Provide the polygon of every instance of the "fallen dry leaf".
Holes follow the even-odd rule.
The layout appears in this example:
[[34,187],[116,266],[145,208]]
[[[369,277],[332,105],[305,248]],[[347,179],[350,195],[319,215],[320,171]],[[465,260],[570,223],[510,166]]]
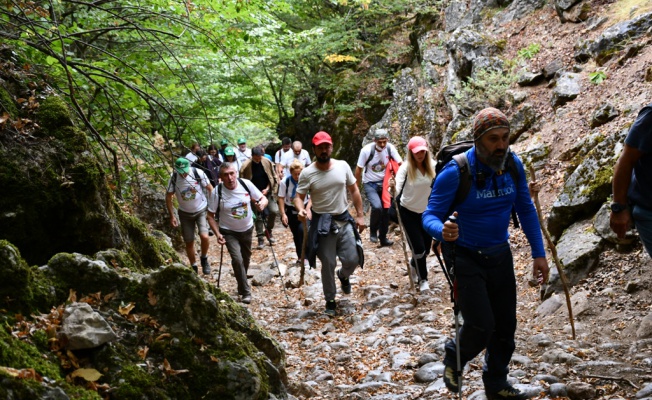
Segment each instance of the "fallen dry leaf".
[[119,313],[124,316],[127,316],[132,311],[135,306],[135,303],[131,302],[129,304],[122,306],[124,305],[119,306],[118,309]]
[[150,305],[155,306],[157,303],[157,298],[155,294],[153,293],[152,289],[149,289],[148,294],[148,300]]
[[145,347],[139,348],[138,352],[137,352],[139,357],[143,360],[145,360],[146,357],[149,349],[147,346],[143,346]]
[[72,372],[71,376],[74,377],[80,377],[86,380],[86,381],[93,382],[97,381],[102,376],[104,375],[100,373],[100,372],[93,368],[81,368]]
[[69,292],[69,296],[67,300],[67,302],[71,302],[72,303],[77,302],[77,298],[76,291],[72,289],[70,289]]

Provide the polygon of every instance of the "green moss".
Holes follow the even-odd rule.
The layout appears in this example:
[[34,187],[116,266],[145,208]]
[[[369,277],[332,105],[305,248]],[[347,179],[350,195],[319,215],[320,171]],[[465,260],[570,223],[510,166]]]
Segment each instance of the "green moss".
[[55,380],[59,380],[63,379],[62,372],[58,364],[58,360],[54,354],[43,354],[33,344],[15,338],[4,329],[0,329],[0,365],[12,368],[19,369],[33,368],[39,375]]
[[125,365],[116,377],[121,381],[114,394],[114,398],[129,400],[133,399],[138,400],[145,398],[152,399],[165,399],[170,398],[163,392],[162,381],[162,377],[147,373],[139,367],[134,365]]
[[18,116],[18,110],[10,94],[2,87],[0,87],[0,114],[5,111],[9,113],[9,114],[12,119],[16,119]]
[[[611,187],[611,183],[613,175],[613,166],[604,166],[597,171],[593,174],[593,178],[589,181],[589,185],[581,191],[581,195],[586,196],[593,195],[597,195],[601,197],[601,202],[609,195],[609,191]],[[600,193],[604,193],[604,196],[600,195]]]
[[60,128],[72,126],[72,117],[69,108],[62,98],[55,96],[50,96],[43,101],[40,105],[36,116],[41,127],[51,132],[57,131]]
[[160,240],[148,234],[147,228],[143,222],[136,218],[123,212],[116,203],[115,206],[120,226],[129,234],[131,241],[127,251],[131,258],[138,260],[144,269],[140,270],[143,272],[148,269],[156,269],[162,266],[167,265],[171,262],[180,262],[178,255],[175,251],[162,240]]

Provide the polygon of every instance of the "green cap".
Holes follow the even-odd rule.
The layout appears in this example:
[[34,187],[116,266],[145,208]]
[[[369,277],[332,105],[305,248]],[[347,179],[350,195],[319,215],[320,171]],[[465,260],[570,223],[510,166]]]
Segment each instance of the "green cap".
[[243,137],[242,137],[238,139],[237,142],[238,145],[243,144],[247,143],[246,142],[246,139]]
[[224,149],[224,155],[227,156],[234,156],[235,154],[233,147],[228,147]]
[[228,141],[227,139],[223,139],[220,141],[220,145],[223,146],[228,145]]
[[181,157],[181,158],[176,159],[174,168],[178,173],[185,174],[189,173],[190,169],[190,163],[188,159]]

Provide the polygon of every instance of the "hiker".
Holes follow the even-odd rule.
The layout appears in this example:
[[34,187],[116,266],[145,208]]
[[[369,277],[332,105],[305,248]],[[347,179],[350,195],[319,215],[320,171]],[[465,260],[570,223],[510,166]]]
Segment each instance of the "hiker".
[[[356,181],[360,182],[362,177],[363,186],[367,199],[371,205],[370,226],[370,241],[377,244],[380,239],[380,246],[390,246],[394,243],[386,237],[389,224],[388,209],[384,208],[381,199],[385,174],[385,170],[390,158],[396,161],[400,166],[402,159],[393,145],[388,143],[389,135],[387,129],[376,129],[374,136],[374,142],[364,146],[360,152],[355,172]],[[362,174],[364,170],[364,177]]]
[[410,261],[411,273],[417,278],[412,280],[418,283],[419,291],[423,293],[429,290],[428,275],[426,260],[432,244],[432,238],[424,229],[421,222],[423,213],[426,207],[431,189],[431,183],[435,176],[434,163],[426,139],[416,136],[409,139],[408,148],[407,162],[400,166],[395,178],[389,182],[390,187],[394,187],[397,194],[397,210],[400,214],[403,229],[406,235],[408,243],[412,251],[412,257]]
[[227,139],[222,139],[220,142],[220,147],[219,152],[222,163],[226,161],[226,158],[225,151],[228,146],[229,143]]
[[197,157],[196,153],[200,150],[201,147],[200,147],[199,143],[196,142],[191,145],[190,152],[188,152],[185,156],[185,158],[191,162],[193,162],[197,161]]
[[291,151],[284,154],[281,160],[284,172],[284,178],[290,177],[289,166],[296,160],[300,161],[305,167],[311,164],[311,160],[309,155],[307,151],[302,148],[302,143],[299,141],[294,141],[291,147]]
[[[507,382],[508,366],[515,347],[516,313],[516,282],[508,232],[511,210],[515,208],[531,248],[534,278],[540,283],[547,282],[549,272],[536,210],[530,197],[522,162],[509,148],[509,122],[502,112],[494,108],[486,108],[479,112],[473,122],[474,145],[464,153],[468,161],[468,175],[471,179],[469,193],[460,203],[454,203],[462,172],[456,160],[449,161],[437,175],[422,221],[426,232],[442,243],[443,253],[448,265],[453,265],[457,294],[456,299],[464,321],[458,337],[445,343],[444,382],[449,391],[457,393],[459,389],[459,375],[466,364],[486,348],[483,377],[487,400],[506,399],[526,399],[527,397]],[[515,179],[512,173],[505,173],[511,162],[519,173]],[[456,340],[459,345],[461,365],[457,365]],[[452,213],[456,218],[456,223],[447,219]]]
[[246,140],[243,136],[237,140],[237,143],[236,156],[241,166],[246,161],[251,158],[252,154],[251,149],[247,148]]
[[642,109],[630,129],[625,140],[623,150],[616,164],[612,183],[613,195],[613,201],[611,205],[610,226],[619,238],[623,238],[634,222],[640,238],[648,254],[652,257],[652,118],[652,102]]
[[[264,152],[261,146],[253,147],[251,158],[245,161],[240,170],[240,176],[251,181],[266,197],[268,201],[268,205],[261,214],[256,216],[255,222],[256,232],[258,243],[257,249],[263,249],[265,246],[265,236],[268,235],[270,243],[275,243],[275,239],[272,234],[276,218],[279,212],[277,203],[274,200],[274,194],[279,190],[273,165],[270,161],[263,157]],[[267,227],[268,232],[265,232],[265,224]],[[266,225],[264,219],[268,219]]]
[[[206,222],[207,193],[209,197],[213,188],[203,171],[190,166],[190,161],[185,158],[178,158],[175,163],[174,170],[167,185],[166,204],[170,218],[170,222],[173,227],[178,227],[180,222],[182,233],[188,259],[194,272],[198,273],[195,250],[195,224],[199,232],[201,248],[201,254],[200,258],[203,274],[210,274],[211,269],[207,257],[209,246],[208,226]],[[176,194],[178,205],[179,222],[175,217],[172,198]],[[206,195],[203,189],[207,191]]]
[[[251,209],[252,205],[256,207],[257,211],[262,211],[267,205],[267,199],[256,187],[251,181],[237,177],[236,165],[231,162],[225,162],[220,167],[220,175],[221,183],[213,192],[208,203],[207,221],[216,235],[217,243],[221,245],[225,244],[232,260],[232,267],[237,283],[237,289],[241,302],[247,304],[251,303],[251,289],[247,279],[247,273],[250,263],[252,247],[253,213]],[[215,221],[216,214],[219,223]]]
[[289,137],[283,137],[281,144],[281,148],[275,153],[274,160],[276,166],[276,170],[279,182],[287,176],[285,172],[286,168],[282,163],[282,157],[290,151],[292,142]]
[[[290,228],[294,241],[297,257],[300,263],[302,253],[302,249],[304,237],[304,231],[303,222],[298,219],[298,212],[293,203],[298,185],[299,177],[305,166],[299,160],[295,160],[290,166],[290,176],[282,180],[279,185],[278,198],[279,211],[281,216],[281,221],[283,225]],[[304,209],[306,210],[307,220],[312,219],[311,210],[311,203],[308,195],[304,200]]]
[[235,155],[235,151],[233,147],[226,147],[224,150],[225,157],[225,161],[223,162],[227,162],[234,163],[236,167],[236,176],[239,177],[239,173],[241,165],[242,165],[239,161]]
[[[300,175],[299,183],[294,200],[294,205],[298,212],[298,219],[305,222],[308,216],[308,211],[304,205],[306,197],[309,193],[312,204],[312,218],[309,229],[306,253],[311,267],[316,267],[315,257],[318,257],[321,263],[321,277],[326,303],[326,314],[333,317],[336,313],[336,288],[335,279],[336,255],[340,260],[342,266],[337,272],[343,294],[351,294],[350,277],[358,266],[363,267],[364,259],[360,238],[356,227],[362,232],[365,226],[361,195],[350,167],[345,161],[332,159],[333,141],[328,133],[321,131],[314,135],[312,142],[316,161],[303,170]],[[347,192],[347,188],[356,211],[355,220],[348,212]]]
[[203,163],[203,167],[208,171],[208,177],[213,187],[216,187],[219,181],[219,167],[223,161],[219,157],[219,153],[216,145],[212,144],[208,146],[208,153],[206,158]]

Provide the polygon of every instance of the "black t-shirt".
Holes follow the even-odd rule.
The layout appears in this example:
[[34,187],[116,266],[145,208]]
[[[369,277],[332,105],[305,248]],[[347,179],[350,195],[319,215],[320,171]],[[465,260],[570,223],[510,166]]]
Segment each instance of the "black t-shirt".
[[262,163],[257,163],[252,161],[251,165],[252,177],[251,181],[258,189],[262,191],[262,190],[266,189],[270,182]]

